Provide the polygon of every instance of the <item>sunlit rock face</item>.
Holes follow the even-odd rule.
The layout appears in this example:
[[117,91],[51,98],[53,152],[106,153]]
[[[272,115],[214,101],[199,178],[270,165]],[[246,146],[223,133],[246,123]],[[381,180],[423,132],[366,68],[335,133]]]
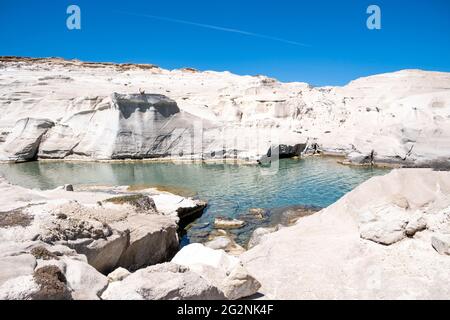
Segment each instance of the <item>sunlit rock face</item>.
[[189,137],[193,127],[192,123],[196,117],[182,112],[174,101],[162,95],[148,94],[119,94],[115,93],[105,99],[91,111],[82,111],[75,114],[48,132],[39,149],[39,158],[82,158],[105,159],[120,159],[131,158],[138,159],[169,156],[172,151],[177,149],[181,152],[189,152],[190,144],[183,145],[183,136],[187,133]]
[[262,76],[240,76],[225,72],[178,70],[165,70],[155,66],[88,63],[58,59],[31,59],[2,57],[0,63],[0,159],[15,160],[14,152],[4,147],[17,121],[26,118],[47,119],[55,124],[39,140],[37,158],[92,159],[109,159],[194,156],[198,158],[234,157],[257,160],[273,145],[317,144],[322,151],[350,156],[348,162],[359,163],[359,159],[381,162],[392,162],[408,165],[448,164],[450,156],[450,73],[406,70],[357,79],[342,87],[316,87],[300,82],[284,83]]
[[46,119],[26,118],[16,122],[11,133],[6,140],[3,146],[3,151],[6,155],[6,160],[19,161],[23,161],[34,160],[37,156],[39,146],[43,135],[55,124],[51,121]]

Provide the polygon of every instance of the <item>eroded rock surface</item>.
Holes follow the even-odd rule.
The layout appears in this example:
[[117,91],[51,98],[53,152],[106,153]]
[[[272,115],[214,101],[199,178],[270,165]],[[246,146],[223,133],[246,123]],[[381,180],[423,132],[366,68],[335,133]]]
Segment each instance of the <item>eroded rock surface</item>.
[[25,118],[17,121],[11,132],[2,146],[2,151],[7,155],[7,160],[16,161],[26,161],[36,159],[41,140],[44,135],[55,124],[51,121],[46,119]]
[[[159,212],[151,196],[160,194],[151,189],[146,192],[120,195],[126,188],[118,187],[102,189],[97,187],[96,192],[68,192],[62,188],[45,191],[27,189],[10,185],[6,180],[0,178],[0,216],[0,238],[1,242],[0,251],[0,299],[99,299],[110,282],[122,282],[128,274],[124,274],[119,267],[124,267],[132,271],[170,260],[178,248],[177,203],[183,203],[182,210],[198,210],[197,200],[192,200],[165,193],[166,207],[176,209],[166,212]],[[212,292],[209,283],[197,292]],[[117,270],[108,279],[104,274]],[[119,195],[111,197],[113,190]],[[180,277],[180,286],[184,278]]]
[[315,214],[301,218],[295,225],[264,235],[263,241],[258,243],[240,256],[246,268],[262,285],[260,291],[266,298],[283,299],[447,299],[450,295],[449,276],[450,261],[447,254],[447,236],[450,232],[450,172],[436,171],[425,169],[399,169],[381,177],[375,177],[362,184],[332,205]]
[[105,276],[87,263],[86,257],[67,247],[59,245],[51,246],[39,241],[18,242],[3,242],[0,247],[2,251],[0,262],[2,266],[0,273],[0,300],[42,300],[99,299],[100,294],[104,291],[108,283]]
[[198,274],[191,271],[187,268],[173,263],[165,263],[138,270],[125,278],[124,280],[111,283],[102,295],[102,299],[109,300],[213,300],[224,299],[224,295],[218,288],[214,286]]
[[207,247],[201,244],[191,244],[181,249],[172,260],[171,262],[184,266],[197,273],[219,288],[225,295],[229,299],[237,299],[246,297],[255,294],[260,287],[260,283],[244,268],[238,258],[228,255],[222,250],[215,250]]
[[[280,157],[299,156],[302,152],[347,155],[349,163],[364,164],[381,163],[449,168],[450,148],[450,120],[448,112],[450,97],[450,73],[415,70],[405,70],[357,79],[342,87],[314,87],[302,82],[284,83],[262,76],[240,76],[225,72],[193,72],[186,70],[165,70],[154,66],[147,68],[140,65],[130,65],[125,72],[121,65],[98,63],[94,69],[91,64],[78,61],[55,59],[31,59],[12,57],[0,57],[3,67],[1,75],[0,160],[27,160],[37,155],[40,159],[137,159],[159,157],[206,159],[238,159],[255,161],[268,156],[268,150],[276,143]],[[37,115],[54,123],[40,139],[41,131],[13,128],[15,123]]]

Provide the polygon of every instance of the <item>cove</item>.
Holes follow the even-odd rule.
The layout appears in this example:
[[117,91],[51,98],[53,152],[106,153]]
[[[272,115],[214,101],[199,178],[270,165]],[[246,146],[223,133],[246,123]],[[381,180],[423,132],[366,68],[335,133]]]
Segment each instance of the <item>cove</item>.
[[[302,205],[322,208],[331,204],[361,183],[374,176],[387,173],[388,169],[364,167],[352,167],[339,164],[335,158],[311,157],[303,159],[283,159],[279,161],[279,167],[274,175],[266,175],[262,168],[256,165],[240,165],[232,164],[153,162],[32,162],[16,164],[0,164],[0,174],[14,184],[30,188],[49,189],[65,184],[82,185],[140,185],[157,186],[170,192],[196,197],[208,201],[208,206],[203,215],[191,224],[182,238],[182,245],[192,242],[201,242],[213,228],[214,217],[224,217],[235,218],[248,212],[249,208],[263,208],[275,213],[277,208]],[[251,233],[258,225],[252,225],[231,231],[237,238],[238,243],[245,244]],[[260,221],[262,226],[270,224],[270,221]]]

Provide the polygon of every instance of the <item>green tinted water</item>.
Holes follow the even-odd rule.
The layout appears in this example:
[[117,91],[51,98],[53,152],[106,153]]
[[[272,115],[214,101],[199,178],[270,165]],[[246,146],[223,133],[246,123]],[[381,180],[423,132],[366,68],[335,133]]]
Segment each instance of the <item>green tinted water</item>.
[[[123,163],[81,163],[59,162],[32,162],[20,164],[0,164],[0,174],[4,176],[12,183],[31,188],[49,189],[65,184],[88,184],[133,185],[137,184],[158,185],[185,189],[193,193],[199,198],[209,201],[209,205],[203,216],[196,221],[183,240],[186,243],[197,234],[211,229],[213,218],[217,216],[235,217],[247,212],[249,208],[264,208],[268,209],[298,205],[324,207],[330,205],[346,193],[364,181],[375,175],[385,174],[388,170],[376,168],[350,167],[338,164],[335,159],[312,157],[300,160],[286,159],[279,162],[278,170],[274,171],[256,166],[225,164],[183,163],[182,164],[170,163],[137,162]],[[246,229],[242,239],[246,239],[253,228]]]

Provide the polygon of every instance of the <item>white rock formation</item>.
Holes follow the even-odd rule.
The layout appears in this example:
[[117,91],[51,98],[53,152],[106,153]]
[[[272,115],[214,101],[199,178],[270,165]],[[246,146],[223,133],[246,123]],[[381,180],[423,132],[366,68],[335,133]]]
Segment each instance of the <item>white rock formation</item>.
[[61,246],[50,246],[44,243],[36,241],[26,242],[1,242],[0,247],[0,300],[34,300],[63,299],[94,300],[98,299],[108,285],[107,278],[87,263],[86,257],[79,254],[67,247]]
[[171,263],[165,263],[141,269],[131,274],[121,281],[112,282],[102,295],[102,299],[107,300],[220,300],[225,298],[222,292],[199,275],[191,271],[187,268]]
[[264,241],[240,256],[245,266],[262,285],[260,290],[267,298],[284,299],[448,299],[450,295],[450,260],[447,254],[448,242],[435,240],[446,239],[450,233],[450,172],[441,172],[428,169],[398,169],[384,176],[370,179],[332,205],[318,213],[300,219],[295,225],[264,236]]
[[[24,131],[22,137],[16,134],[25,121],[38,122],[34,118],[47,119],[55,124],[42,136],[37,155],[41,158],[93,159],[148,158],[156,157],[209,158],[235,157],[253,160],[265,155],[271,145],[284,144],[289,145],[318,143],[320,149],[328,153],[349,154],[349,161],[359,163],[371,158],[376,162],[393,162],[410,165],[448,165],[450,154],[450,73],[409,70],[357,79],[342,87],[313,87],[304,83],[284,83],[262,76],[239,76],[224,72],[177,70],[168,71],[151,65],[120,65],[82,62],[57,59],[31,59],[2,57],[0,61],[0,133],[0,160],[27,160],[34,152],[40,134],[32,127]],[[21,141],[11,149],[11,140]],[[141,94],[142,89],[151,94]]]
[[232,300],[247,297],[256,293],[260,287],[260,283],[244,268],[238,258],[228,255],[222,250],[215,250],[198,243],[194,243],[184,247],[178,252],[172,260],[173,263],[184,266],[197,273],[219,288],[223,292],[227,298]]
[[[68,192],[60,188],[46,191],[32,190],[10,185],[6,180],[0,178],[0,241],[19,243],[40,240],[50,245],[62,245],[74,249],[80,254],[86,255],[88,263],[105,274],[120,266],[133,270],[146,266],[163,262],[171,259],[180,245],[177,232],[178,209],[186,213],[190,210],[198,211],[198,201],[164,193],[167,202],[166,206],[176,208],[173,212],[168,214],[159,212],[151,198],[160,194],[153,189],[136,194],[121,194],[119,189],[105,187],[94,192]],[[113,196],[109,192],[113,189],[120,194]],[[177,203],[181,203],[182,207],[177,209]],[[21,272],[19,267],[15,272]]]

